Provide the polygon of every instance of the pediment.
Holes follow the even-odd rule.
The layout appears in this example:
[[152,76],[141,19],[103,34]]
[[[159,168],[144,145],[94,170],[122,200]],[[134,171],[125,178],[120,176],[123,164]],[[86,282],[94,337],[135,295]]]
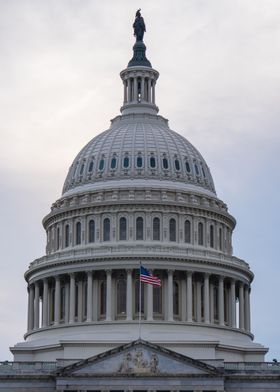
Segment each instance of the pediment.
[[121,346],[109,351],[63,368],[59,373],[62,376],[92,377],[97,376],[125,376],[129,375],[146,376],[181,375],[188,376],[188,375],[199,376],[216,375],[220,373],[216,368],[208,365],[202,362],[182,355],[142,340],[138,340],[126,345]]

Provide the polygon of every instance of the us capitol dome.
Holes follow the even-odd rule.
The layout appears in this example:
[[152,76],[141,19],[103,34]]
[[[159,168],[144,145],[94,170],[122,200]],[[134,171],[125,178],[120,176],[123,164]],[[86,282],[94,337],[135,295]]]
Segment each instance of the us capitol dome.
[[[156,102],[156,85],[159,75],[147,58],[145,44],[136,31],[136,42],[133,48],[133,57],[120,75],[123,85],[123,102],[120,114],[112,120],[109,128],[92,139],[78,154],[69,168],[60,198],[52,204],[50,213],[42,220],[47,236],[46,255],[30,263],[25,275],[28,288],[28,327],[23,341],[10,348],[16,361],[31,361],[82,360],[140,339],[176,353],[200,360],[217,360],[221,358],[229,362],[262,362],[267,349],[254,341],[250,323],[250,294],[253,274],[246,262],[234,256],[232,249],[232,234],[236,223],[223,201],[218,198],[208,165],[196,148],[184,137],[170,128],[167,120],[159,114]],[[139,283],[139,269],[140,263],[161,280],[161,286]]]

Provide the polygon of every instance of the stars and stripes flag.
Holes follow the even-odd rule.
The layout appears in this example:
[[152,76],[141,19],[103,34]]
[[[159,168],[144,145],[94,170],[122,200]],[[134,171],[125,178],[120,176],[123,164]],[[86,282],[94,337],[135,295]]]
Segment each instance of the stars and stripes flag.
[[161,286],[161,280],[157,277],[152,275],[152,273],[146,268],[141,265],[140,266],[140,282],[151,284],[157,286]]

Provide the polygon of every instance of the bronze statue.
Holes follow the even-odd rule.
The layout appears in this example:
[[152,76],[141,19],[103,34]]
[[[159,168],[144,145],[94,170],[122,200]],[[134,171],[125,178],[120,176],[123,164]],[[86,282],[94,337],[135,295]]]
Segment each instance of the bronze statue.
[[135,20],[133,25],[134,33],[135,38],[136,36],[136,41],[143,41],[144,32],[146,31],[144,19],[141,15],[140,11],[142,10],[140,9],[138,9],[136,13]]

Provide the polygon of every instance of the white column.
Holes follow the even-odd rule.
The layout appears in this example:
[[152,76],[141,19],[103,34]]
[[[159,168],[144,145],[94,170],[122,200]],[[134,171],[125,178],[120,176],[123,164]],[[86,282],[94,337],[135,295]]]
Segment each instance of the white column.
[[126,298],[126,320],[130,321],[131,319],[132,321],[132,270],[128,269],[127,272],[127,279]]
[[125,80],[123,81],[124,85],[124,104],[127,103],[127,80]]
[[48,280],[46,277],[43,282],[43,294],[42,311],[42,327],[46,327],[48,324]]
[[201,282],[202,281],[198,280],[196,282],[196,320],[197,322],[201,322]]
[[182,321],[186,321],[186,316],[187,304],[186,299],[187,301],[186,285],[186,281],[187,280],[183,279],[181,281],[181,319]]
[[246,285],[245,288],[245,329],[250,332],[251,327],[250,324],[250,291],[249,286]]
[[54,323],[55,325],[59,324],[60,320],[61,308],[61,297],[60,282],[60,278],[61,277],[57,276],[55,278],[55,295],[54,314]]
[[83,316],[83,281],[81,277],[80,277],[78,281],[78,322],[82,322]]
[[150,104],[151,100],[151,80],[152,79],[148,78],[148,101]]
[[141,101],[144,101],[145,99],[145,79],[143,76],[141,79]]
[[209,323],[210,321],[210,316],[209,291],[209,275],[210,274],[206,273],[204,275],[204,296],[203,300],[204,304],[204,321],[205,323]]
[[219,284],[218,299],[219,317],[219,323],[220,325],[224,325],[224,278],[225,277],[221,276],[219,278]]
[[187,320],[188,322],[192,322],[193,320],[193,312],[192,308],[193,304],[192,295],[192,272],[188,271],[187,274]]
[[70,293],[69,298],[70,296],[69,307],[69,323],[74,323],[75,321],[75,274],[70,274]]
[[240,329],[244,329],[244,285],[241,281],[239,284],[239,327]]
[[173,270],[168,270],[168,321],[173,321]]
[[132,99],[131,94],[131,81],[130,77],[127,81],[128,85],[128,102],[131,102]]
[[231,299],[231,326],[235,328],[236,328],[236,286],[235,281],[233,278],[231,281],[230,295]]
[[152,321],[153,319],[153,285],[149,284],[147,284],[147,319],[148,321]]
[[35,291],[34,308],[34,328],[37,329],[39,328],[39,283],[37,280],[35,283]]
[[34,326],[34,285],[32,284],[30,285],[29,286],[29,294],[28,319],[28,331],[29,331],[33,330]]
[[87,274],[87,322],[91,322],[92,321],[93,311],[93,278],[92,271],[88,271]]
[[214,324],[214,286],[211,282],[210,285],[210,322]]
[[153,79],[152,90],[152,103],[155,104],[155,85],[156,81],[154,80]]
[[137,101],[138,100],[138,96],[137,81],[137,77],[134,77],[134,86],[133,88],[134,92],[133,90],[134,96],[134,101]]
[[98,280],[95,273],[93,275],[93,321],[97,321],[98,317]]
[[112,315],[111,309],[112,291],[112,271],[110,270],[106,270],[106,321],[111,321]]

